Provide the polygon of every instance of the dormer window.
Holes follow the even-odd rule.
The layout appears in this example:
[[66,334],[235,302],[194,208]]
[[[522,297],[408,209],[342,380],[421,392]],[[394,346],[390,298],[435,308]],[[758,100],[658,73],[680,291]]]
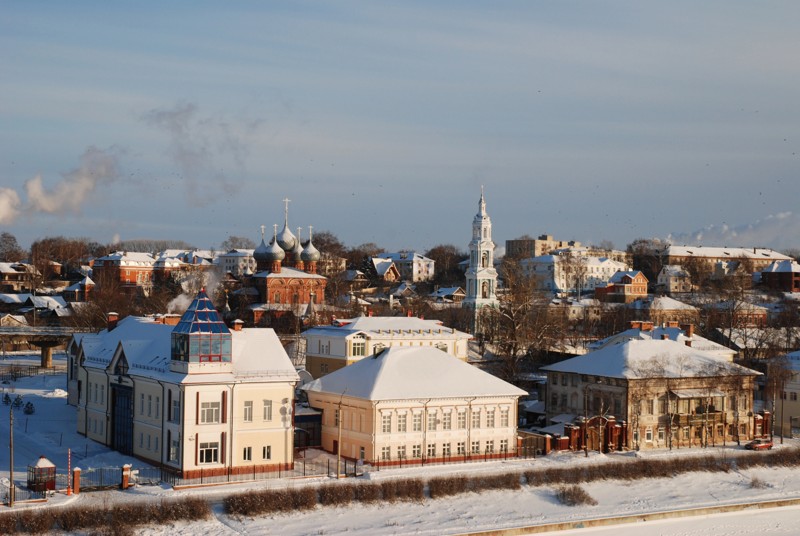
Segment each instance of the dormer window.
[[229,330],[222,320],[205,292],[201,291],[184,314],[180,321],[172,331],[171,340],[171,360],[193,363],[214,362],[231,362],[231,335]]

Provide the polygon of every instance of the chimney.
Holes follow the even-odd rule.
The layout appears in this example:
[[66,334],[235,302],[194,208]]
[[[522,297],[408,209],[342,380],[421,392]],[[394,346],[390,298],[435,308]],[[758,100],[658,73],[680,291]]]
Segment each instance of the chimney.
[[653,322],[643,322],[645,321],[641,322],[641,327],[642,331],[652,331],[653,329]]
[[370,308],[368,311],[368,317],[372,317],[373,316],[373,312]]
[[410,308],[407,312],[407,317],[412,317],[412,311]]
[[687,339],[686,341],[685,339],[685,345],[688,347],[692,347],[692,341]]
[[680,326],[681,328],[684,332],[686,336],[690,338],[693,337],[694,333],[694,325],[692,324],[687,324]]
[[669,338],[668,334],[664,333],[662,333],[661,338],[661,340],[668,340]]
[[630,321],[630,328],[633,329],[642,329],[642,322],[640,321]]
[[236,331],[241,331],[244,323],[242,320],[238,319],[233,322],[233,330]]
[[118,323],[119,317],[118,313],[114,312],[108,312],[107,315],[107,331],[111,331],[116,327]]
[[673,328],[677,328],[679,327],[679,323],[676,321],[670,321],[667,323],[667,327]]

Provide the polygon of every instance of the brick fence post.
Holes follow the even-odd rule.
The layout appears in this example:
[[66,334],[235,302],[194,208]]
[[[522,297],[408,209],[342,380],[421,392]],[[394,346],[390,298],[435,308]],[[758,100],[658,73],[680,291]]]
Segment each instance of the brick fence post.
[[80,493],[80,482],[81,470],[78,466],[72,470],[72,480],[73,478],[72,487],[72,493],[76,494]]
[[125,464],[122,468],[122,476],[121,489],[125,490],[129,487],[129,483],[131,474],[131,464]]

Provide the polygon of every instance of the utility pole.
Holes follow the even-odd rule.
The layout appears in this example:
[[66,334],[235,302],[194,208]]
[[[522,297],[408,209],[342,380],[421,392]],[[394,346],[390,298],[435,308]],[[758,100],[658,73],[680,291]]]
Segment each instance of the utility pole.
[[347,388],[345,388],[341,395],[339,400],[337,412],[338,420],[338,427],[337,452],[337,465],[336,469],[337,479],[341,478],[340,471],[341,453],[342,445],[341,441],[342,435],[342,423],[343,417],[341,407],[342,409],[342,403],[343,397],[347,391]]

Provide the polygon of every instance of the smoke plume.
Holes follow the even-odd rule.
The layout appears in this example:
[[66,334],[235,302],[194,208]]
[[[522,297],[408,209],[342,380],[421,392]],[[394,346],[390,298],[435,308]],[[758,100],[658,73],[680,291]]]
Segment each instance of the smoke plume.
[[45,185],[42,177],[38,175],[26,181],[24,187],[28,202],[23,204],[18,193],[14,189],[0,188],[0,223],[11,224],[22,214],[32,215],[40,213],[55,214],[80,213],[82,206],[98,186],[112,183],[119,175],[116,155],[110,150],[105,150],[91,146],[81,155],[79,167],[67,173],[62,174],[62,180],[49,189]]
[[700,230],[690,233],[679,233],[669,235],[667,239],[670,243],[677,245],[696,245],[742,247],[764,247],[782,251],[800,247],[800,214],[789,212],[776,213],[750,223],[731,226],[725,223],[716,225],[710,225]]

